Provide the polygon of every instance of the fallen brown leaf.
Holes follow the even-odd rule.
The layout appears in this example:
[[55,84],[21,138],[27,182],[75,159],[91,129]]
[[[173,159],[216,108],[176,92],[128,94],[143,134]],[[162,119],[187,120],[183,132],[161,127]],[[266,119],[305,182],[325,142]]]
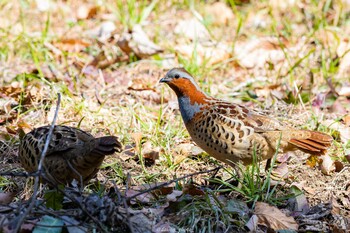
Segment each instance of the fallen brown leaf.
[[16,194],[15,192],[2,192],[4,193],[0,193],[0,205],[6,205],[12,202],[13,199],[15,198]]
[[339,114],[347,114],[348,112],[345,107],[345,106],[350,103],[344,103],[345,101],[347,102],[347,100],[340,97],[339,96],[335,102],[334,102],[330,108],[330,112],[336,113]]
[[348,155],[345,155],[346,160],[350,163],[350,154],[346,154]]
[[205,14],[209,15],[210,19],[211,20],[212,20],[214,24],[219,25],[226,25],[233,21],[234,19],[234,15],[231,8],[226,4],[223,2],[216,2],[208,6],[207,4],[205,7]]
[[135,132],[137,133],[132,133],[131,135],[135,142],[136,146],[135,147],[135,151],[136,149],[137,153],[141,153],[140,152],[141,147],[140,149],[141,142],[143,135],[141,132]]
[[186,194],[190,194],[192,196],[202,196],[206,193],[204,191],[196,187],[195,185],[191,184],[187,184],[185,185],[184,185],[183,189],[183,193]]
[[304,193],[301,188],[296,185],[292,185],[290,189],[294,196],[288,200],[289,206],[292,207],[287,209],[290,209],[293,213],[293,217],[301,215],[299,214],[304,214],[308,212],[310,208],[309,204]]
[[73,38],[68,38],[66,39],[62,39],[54,43],[54,47],[55,46],[60,50],[68,52],[72,52],[72,53],[81,51],[91,45],[90,44],[90,43],[81,39]]
[[170,201],[174,202],[178,199],[176,198],[180,196],[184,193],[182,191],[178,190],[173,190],[172,193],[168,194],[166,197],[168,201]]
[[91,5],[84,4],[80,5],[77,11],[76,15],[78,20],[93,18],[97,14],[99,7],[95,5]]
[[258,218],[259,223],[257,224],[263,225],[271,229],[276,230],[290,229],[291,230],[298,230],[298,225],[294,218],[289,216],[289,217],[277,208],[266,203],[261,202],[257,202],[255,206],[254,213]]
[[344,165],[341,161],[337,160],[335,161],[334,162],[335,168],[335,172],[339,172],[343,170],[342,169],[344,168]]
[[231,54],[229,50],[229,47],[221,43],[217,43],[209,45],[203,46],[200,44],[182,45],[178,45],[174,48],[179,54],[189,59],[193,59],[194,51],[196,51],[196,55],[197,63],[200,64],[216,64],[226,60],[231,57]]
[[252,215],[251,217],[245,225],[249,230],[251,232],[256,232],[257,230],[259,220],[257,215],[253,214],[255,215]]
[[321,122],[322,124],[327,126],[331,129],[336,130],[340,133],[340,138],[342,143],[346,144],[350,139],[350,127],[346,127],[345,125],[340,122],[332,120],[326,120]]
[[262,37],[264,38],[254,39],[247,42],[241,42],[235,46],[235,50],[234,53],[236,54],[239,64],[244,67],[249,68],[255,68],[260,67],[260,68],[264,67],[267,62],[272,64],[276,64],[285,60],[285,56],[283,51],[280,47],[286,47],[288,44],[287,40],[269,37]]
[[282,179],[286,179],[288,175],[289,171],[287,163],[282,163],[277,166],[277,167],[272,170],[272,175],[273,177],[278,179],[278,180]]
[[290,158],[296,155],[295,154],[292,150],[291,152],[287,152],[282,154],[283,155],[278,155],[276,159],[276,161],[278,161],[280,163],[286,163],[288,160]]
[[141,26],[142,25],[134,25],[134,26],[131,32],[125,32],[119,39],[117,43],[121,50],[123,50],[126,54],[130,54],[132,52],[139,58],[146,58],[155,54],[159,53],[163,51],[160,47],[150,40],[147,35],[143,30]]
[[323,155],[321,159],[322,161],[320,165],[320,168],[323,174],[328,175],[330,175],[335,169],[334,161],[333,161],[329,155]]
[[152,145],[151,141],[146,141],[142,146],[142,154],[143,158],[149,162],[149,163],[154,164],[157,159],[159,159],[159,155],[160,149],[159,147],[154,148]]
[[344,121],[345,126],[349,127],[350,125],[350,114],[348,114],[344,116],[342,120]]
[[174,30],[177,35],[178,33],[181,37],[185,37],[191,39],[192,41],[196,41],[203,42],[210,41],[210,34],[204,25],[199,21],[195,18],[190,18],[192,19],[181,20],[177,25]]

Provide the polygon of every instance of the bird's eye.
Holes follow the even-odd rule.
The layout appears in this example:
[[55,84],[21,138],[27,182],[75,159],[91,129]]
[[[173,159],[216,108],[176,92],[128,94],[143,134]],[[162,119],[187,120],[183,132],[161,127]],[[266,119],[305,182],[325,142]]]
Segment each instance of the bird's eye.
[[177,79],[181,77],[180,76],[179,74],[175,74],[175,76],[173,76]]

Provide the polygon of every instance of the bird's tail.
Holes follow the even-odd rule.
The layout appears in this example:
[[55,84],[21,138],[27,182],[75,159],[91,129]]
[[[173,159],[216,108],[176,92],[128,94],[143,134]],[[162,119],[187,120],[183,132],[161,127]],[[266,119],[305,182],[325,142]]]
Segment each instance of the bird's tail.
[[288,141],[289,143],[306,152],[316,154],[320,153],[321,154],[325,152],[331,144],[333,140],[333,139],[330,135],[323,133],[314,131],[306,130],[292,130],[290,133],[290,138]]
[[120,152],[122,148],[122,146],[117,137],[113,136],[105,136],[103,137],[98,138],[94,139],[97,140],[97,145],[95,149],[94,150],[95,153],[103,155],[110,155],[114,153],[115,152]]

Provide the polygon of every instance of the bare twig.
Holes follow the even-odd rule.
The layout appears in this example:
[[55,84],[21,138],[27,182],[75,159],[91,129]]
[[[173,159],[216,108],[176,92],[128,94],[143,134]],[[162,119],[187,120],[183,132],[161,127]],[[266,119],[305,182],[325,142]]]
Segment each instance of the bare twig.
[[4,176],[17,177],[27,177],[25,178],[32,177],[36,177],[37,175],[36,171],[35,173],[20,172],[10,171],[3,171],[5,172],[0,172],[0,176]]
[[15,224],[14,231],[15,232],[19,232],[19,230],[27,215],[30,213],[34,206],[36,202],[35,201],[37,197],[40,183],[40,177],[42,176],[44,160],[48,149],[49,144],[51,140],[53,131],[58,114],[61,98],[60,92],[56,95],[58,96],[55,113],[54,117],[50,126],[48,134],[45,143],[44,147],[41,154],[40,159],[38,166],[37,172],[37,176],[35,176],[34,190],[32,195],[29,201],[29,205],[23,214],[21,214],[12,222],[10,226],[14,224]]
[[210,170],[201,171],[186,175],[179,178],[177,178],[172,180],[158,185],[150,188],[146,190],[141,191],[138,193],[132,196],[127,198],[128,202],[129,201],[134,198],[145,193],[147,193],[154,190],[170,185],[172,183],[178,182],[178,181],[201,174],[213,172],[215,171],[216,173],[220,168],[221,170],[222,166],[219,166],[215,168]]
[[126,212],[127,222],[128,225],[131,233],[134,233],[135,232],[132,224],[130,220],[130,214],[128,208],[128,207],[125,196],[123,196],[115,183],[116,182],[113,182],[113,186],[116,191],[119,201],[120,199]]

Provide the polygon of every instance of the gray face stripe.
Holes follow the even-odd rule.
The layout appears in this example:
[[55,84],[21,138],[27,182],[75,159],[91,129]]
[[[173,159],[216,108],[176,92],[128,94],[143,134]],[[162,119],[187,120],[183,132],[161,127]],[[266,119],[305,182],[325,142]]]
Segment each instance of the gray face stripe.
[[[190,80],[193,85],[195,86],[198,91],[202,92],[202,91],[198,85],[195,81],[194,79],[185,69],[181,68],[174,68],[167,72],[166,77],[170,78],[171,79],[175,79],[176,74],[177,75],[182,78],[184,78]],[[207,96],[204,92],[203,93]]]
[[200,108],[203,106],[197,103],[191,105],[189,97],[187,97],[183,96],[178,98],[179,106],[180,110],[184,123],[186,123],[191,120],[196,113],[200,112]]

